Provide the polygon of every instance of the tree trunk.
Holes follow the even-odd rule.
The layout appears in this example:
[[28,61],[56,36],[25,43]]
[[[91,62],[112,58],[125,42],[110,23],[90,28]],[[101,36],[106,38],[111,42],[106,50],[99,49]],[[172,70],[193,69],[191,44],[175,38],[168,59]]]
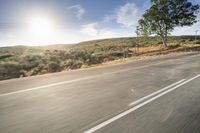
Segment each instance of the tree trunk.
[[167,40],[167,38],[162,38],[163,46],[168,47]]

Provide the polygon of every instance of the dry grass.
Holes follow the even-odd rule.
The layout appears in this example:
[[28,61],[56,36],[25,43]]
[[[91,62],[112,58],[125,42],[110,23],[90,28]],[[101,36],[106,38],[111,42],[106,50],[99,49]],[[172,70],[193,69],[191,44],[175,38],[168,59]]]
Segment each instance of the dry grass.
[[172,45],[167,48],[163,46],[152,46],[136,48],[129,49],[134,52],[137,51],[137,56],[132,56],[128,58],[124,58],[112,61],[105,62],[101,64],[95,65],[93,65],[93,67],[96,66],[106,65],[110,65],[124,63],[130,61],[142,60],[152,58],[163,56],[172,56],[181,54],[186,52],[199,51],[200,51],[200,45],[196,44],[189,44],[185,45],[181,45],[175,46],[177,45]]

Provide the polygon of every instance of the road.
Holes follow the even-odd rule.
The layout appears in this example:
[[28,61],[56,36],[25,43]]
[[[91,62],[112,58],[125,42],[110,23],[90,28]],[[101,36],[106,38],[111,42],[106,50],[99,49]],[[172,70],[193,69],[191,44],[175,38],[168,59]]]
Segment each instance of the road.
[[200,54],[196,53],[191,53],[174,56],[166,56],[157,58],[147,59],[140,61],[132,61],[125,63],[116,65],[99,67],[44,75],[10,80],[0,81],[0,132],[3,133],[94,133],[155,133],[200,133],[200,86]]

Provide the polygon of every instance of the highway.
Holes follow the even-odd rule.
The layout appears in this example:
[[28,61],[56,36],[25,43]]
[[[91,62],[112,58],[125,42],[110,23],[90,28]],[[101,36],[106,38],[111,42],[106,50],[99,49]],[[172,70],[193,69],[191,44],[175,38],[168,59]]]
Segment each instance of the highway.
[[199,133],[200,131],[200,53],[188,53],[179,55],[158,57],[154,58],[137,61],[131,61],[121,64],[84,69],[30,77],[0,81],[0,133]]

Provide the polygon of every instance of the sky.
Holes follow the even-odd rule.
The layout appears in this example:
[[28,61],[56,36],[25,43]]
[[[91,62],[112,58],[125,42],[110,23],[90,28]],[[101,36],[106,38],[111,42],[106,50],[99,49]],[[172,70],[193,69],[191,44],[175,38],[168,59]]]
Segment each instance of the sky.
[[[61,44],[66,44],[77,43],[83,41],[106,38],[127,37],[135,36],[135,30],[139,20],[144,12],[150,7],[150,0],[0,0],[0,46],[27,45],[38,45]],[[200,29],[200,22],[199,22],[190,27],[176,28],[172,33],[172,35],[195,35],[195,30]],[[200,4],[200,0],[188,0],[196,4]],[[200,15],[198,15],[198,19],[200,19]]]

